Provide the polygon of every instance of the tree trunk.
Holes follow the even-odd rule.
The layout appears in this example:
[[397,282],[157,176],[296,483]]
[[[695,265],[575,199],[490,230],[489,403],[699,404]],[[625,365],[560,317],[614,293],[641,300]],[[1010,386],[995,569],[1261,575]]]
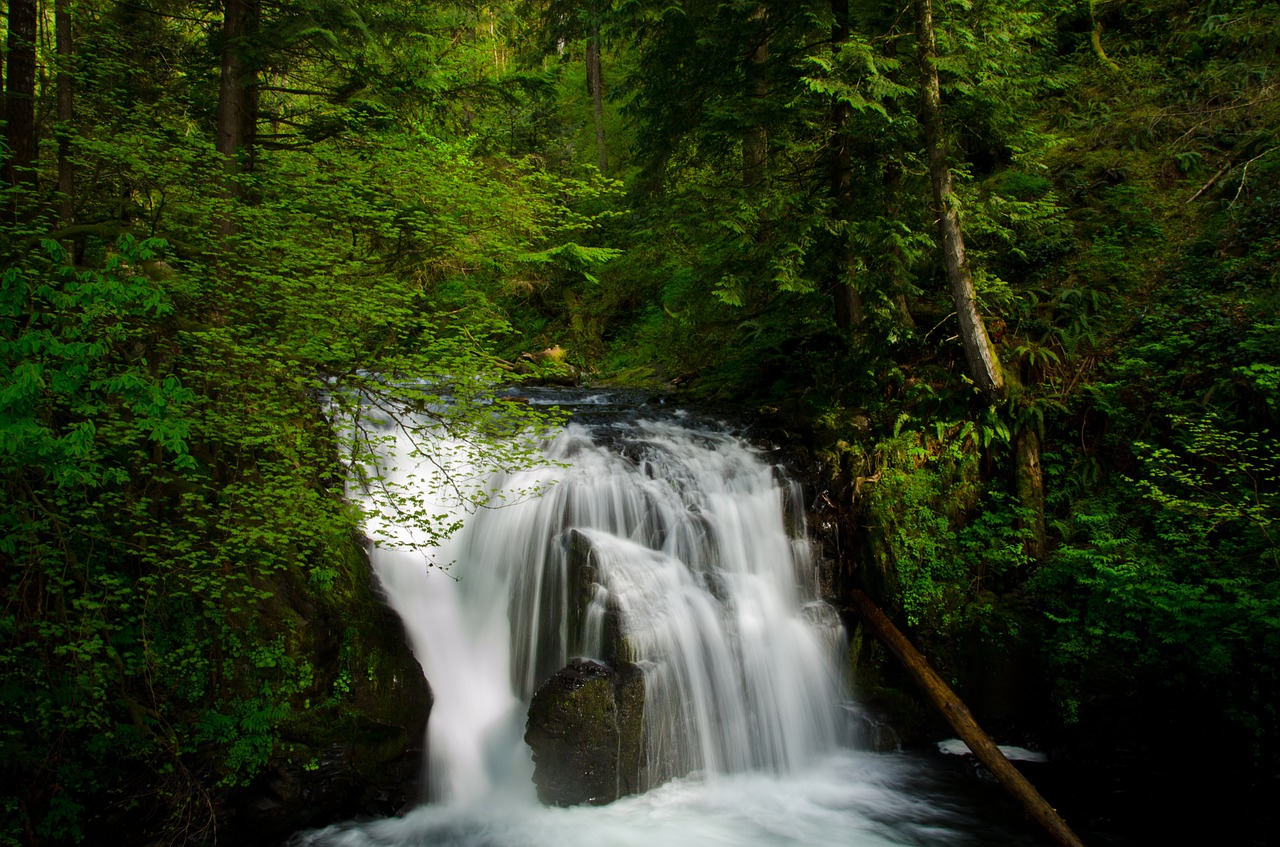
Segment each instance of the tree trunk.
[[1107,55],[1103,47],[1101,39],[1102,31],[1102,24],[1096,13],[1096,0],[1089,0],[1089,7],[1092,26],[1091,42],[1095,55],[1103,66],[1114,72],[1118,72],[1121,70],[1118,64]]
[[[7,72],[5,106],[5,139],[8,147],[9,155],[4,167],[4,181],[7,186],[35,188],[37,145],[35,134],[35,95],[37,8],[37,0],[10,0],[8,6]],[[11,206],[6,212],[15,221],[19,211]]]
[[[852,198],[851,150],[847,130],[851,109],[848,102],[834,95],[831,110],[832,141],[829,156],[829,190],[834,206],[833,217],[846,222],[851,218]],[[852,283],[855,261],[850,234],[842,232],[833,260],[833,265],[828,286],[834,301],[835,320],[838,329],[844,334],[861,328],[865,318],[864,307],[859,293]],[[838,53],[849,35],[849,0],[831,0],[833,53]]]
[[1015,476],[1015,488],[1021,506],[1029,513],[1029,517],[1022,521],[1022,527],[1028,536],[1025,542],[1025,551],[1035,560],[1043,562],[1047,554],[1047,541],[1045,521],[1045,498],[1043,476],[1040,457],[1041,451],[1039,438],[1034,428],[1024,424],[1019,430],[1014,443],[1016,459]]
[[[746,74],[750,89],[750,96],[753,102],[752,112],[758,116],[760,108],[768,96],[768,85],[763,68],[769,57],[769,44],[767,22],[767,8],[763,5],[758,5],[749,16],[749,21],[758,23],[759,29],[754,45],[748,56]],[[763,179],[768,160],[768,135],[765,123],[761,120],[746,130],[743,140],[743,183],[750,186],[759,184]]]
[[259,10],[259,0],[226,0],[222,33],[222,54],[216,144],[217,150],[227,158],[229,167],[235,171],[251,169],[251,151],[256,127],[257,95],[256,70],[247,59],[247,41],[256,33]]
[[[221,71],[215,147],[224,158],[228,178],[225,196],[233,200],[241,197],[243,191],[236,176],[252,170],[258,106],[257,70],[249,60],[248,43],[257,32],[260,0],[225,0],[221,52]],[[223,234],[229,234],[233,229],[229,220],[223,224]]]
[[[889,247],[888,256],[890,283],[890,290],[897,308],[899,319],[903,327],[914,328],[915,322],[911,312],[906,293],[910,286],[907,278],[905,257],[900,246],[895,243]],[[899,196],[902,170],[898,163],[891,162],[886,165],[883,181],[886,198],[887,217],[891,220],[900,220]]]
[[960,326],[960,333],[972,378],[980,390],[990,399],[998,398],[1004,391],[1004,379],[996,352],[977,308],[976,295],[967,263],[960,221],[953,192],[942,121],[940,91],[936,62],[937,55],[930,0],[915,0],[917,37],[922,78],[922,113],[934,202],[938,216],[938,227],[945,266]]
[[58,114],[57,153],[59,196],[59,228],[70,227],[74,222],[74,171],[70,156],[70,146],[74,113],[72,73],[73,50],[70,0],[55,0],[55,21],[56,49],[58,61],[57,76],[57,110]]
[[855,609],[864,624],[900,662],[969,748],[1023,807],[1027,814],[1038,822],[1056,842],[1064,847],[1084,847],[1082,843],[1068,825],[1006,757],[977,723],[965,705],[932,669],[925,658],[863,592],[856,590],[851,593]]
[[587,81],[592,103],[596,142],[598,166],[601,173],[608,175],[608,162],[603,107],[603,78],[601,60],[600,28],[598,23],[592,22],[587,41],[586,59]]

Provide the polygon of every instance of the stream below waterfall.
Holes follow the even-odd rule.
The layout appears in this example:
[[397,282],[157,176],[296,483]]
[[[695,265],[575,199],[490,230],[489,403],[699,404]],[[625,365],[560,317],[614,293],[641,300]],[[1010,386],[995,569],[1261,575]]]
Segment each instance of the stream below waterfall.
[[292,845],[314,847],[768,847],[941,847],[1041,847],[1046,843],[1019,814],[988,792],[977,791],[933,759],[909,754],[875,754],[845,749],[833,752],[788,775],[755,772],[722,776],[714,780],[678,779],[641,795],[624,798],[606,806],[551,807],[539,805],[530,788],[519,795],[498,793],[482,804],[424,805],[399,818],[341,824],[297,836]]
[[[938,759],[901,753],[877,754],[852,749],[841,671],[845,640],[836,613],[819,599],[817,551],[806,533],[801,489],[761,451],[723,425],[621,394],[530,391],[520,399],[569,408],[574,418],[545,445],[546,465],[482,478],[454,470],[442,486],[443,455],[416,456],[412,439],[398,438],[381,472],[389,485],[416,486],[436,520],[461,520],[462,527],[441,544],[427,548],[386,508],[370,521],[374,567],[391,606],[400,614],[435,696],[427,738],[429,802],[398,818],[342,824],[293,836],[297,847],[401,847],[433,845],[556,847],[623,845],[1034,845],[1042,842],[1008,806],[982,799]],[[605,805],[545,806],[535,797],[530,749],[523,739],[529,702],[541,684],[575,657],[627,663],[643,676],[642,743],[627,779],[643,791]],[[499,493],[498,506],[467,507],[465,485]]]

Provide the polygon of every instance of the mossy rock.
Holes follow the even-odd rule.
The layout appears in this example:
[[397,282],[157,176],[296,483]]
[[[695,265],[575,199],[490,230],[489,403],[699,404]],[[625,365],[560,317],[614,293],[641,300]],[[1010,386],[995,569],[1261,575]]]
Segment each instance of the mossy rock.
[[592,660],[574,659],[539,688],[530,705],[525,739],[533,751],[538,796],[546,804],[561,806],[585,804],[602,805],[640,790],[643,735],[644,680],[637,668],[625,665],[619,670]]
[[287,653],[295,666],[309,668],[310,684],[290,698],[287,715],[267,764],[248,784],[218,791],[213,797],[219,813],[219,836],[238,844],[274,844],[298,830],[362,816],[389,816],[403,811],[424,796],[420,783],[426,724],[432,701],[430,689],[397,615],[383,602],[360,539],[354,538],[343,553],[339,575],[325,591],[299,570],[281,571],[257,614],[287,633]]

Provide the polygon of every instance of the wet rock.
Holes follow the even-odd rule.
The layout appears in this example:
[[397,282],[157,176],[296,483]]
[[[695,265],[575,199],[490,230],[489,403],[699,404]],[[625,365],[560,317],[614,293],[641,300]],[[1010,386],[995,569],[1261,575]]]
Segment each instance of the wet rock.
[[538,689],[529,708],[525,739],[533,751],[535,769],[534,778],[539,798],[549,805],[565,806],[583,804],[602,805],[639,790],[641,783],[644,687],[642,674],[634,666],[623,665],[616,669],[593,660],[573,659]]
[[843,707],[849,743],[855,748],[879,753],[892,752],[901,749],[901,741],[889,715],[864,707],[857,703],[845,703]]
[[[613,665],[629,661],[631,657],[623,636],[619,610],[615,598],[610,597],[599,583],[598,566],[590,539],[579,530],[571,529],[566,534],[566,552],[570,586],[568,616],[569,632],[584,633],[598,629],[599,643],[586,643],[579,645],[579,649],[597,656],[606,663]],[[594,615],[599,618],[593,625],[587,620]]]
[[217,811],[219,842],[246,846],[278,844],[293,831],[357,817],[388,816],[403,812],[424,796],[421,784],[423,742],[433,694],[408,644],[402,621],[381,600],[363,550],[353,543],[344,562],[344,590],[316,592],[301,574],[282,572],[259,613],[289,623],[293,654],[313,667],[313,686],[297,695],[264,768],[245,784],[214,789],[210,798]]

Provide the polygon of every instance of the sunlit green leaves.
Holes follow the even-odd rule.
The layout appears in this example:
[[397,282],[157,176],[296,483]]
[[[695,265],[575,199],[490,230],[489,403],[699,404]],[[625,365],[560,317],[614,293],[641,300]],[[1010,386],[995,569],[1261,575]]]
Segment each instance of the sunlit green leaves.
[[129,414],[136,436],[154,440],[170,451],[181,467],[191,466],[185,443],[188,430],[181,410],[194,396],[172,373],[162,373],[143,359],[117,359],[121,345],[144,343],[157,329],[158,322],[173,310],[165,288],[140,272],[141,265],[153,259],[160,242],[138,242],[123,236],[103,269],[76,269],[66,264],[60,246],[46,242],[47,259],[25,267],[14,265],[5,271],[3,312],[8,318],[6,331],[0,339],[0,356],[6,376],[0,384],[0,453],[8,472],[37,468],[58,487],[71,485],[96,487],[108,482],[104,445],[97,443],[96,417],[112,408]]
[[[345,497],[347,484],[377,483],[366,462],[381,452],[384,420],[413,434],[424,457],[440,460],[445,487],[528,462],[546,416],[527,405],[496,401],[497,385],[514,377],[499,347],[512,330],[496,298],[516,285],[543,286],[589,274],[616,255],[596,235],[617,206],[618,187],[596,176],[549,175],[536,158],[502,155],[465,128],[501,98],[489,47],[464,36],[479,25],[473,9],[300,2],[271,8],[255,36],[262,112],[256,153],[231,190],[211,136],[217,94],[216,19],[120,11],[81,20],[77,118],[70,148],[77,168],[77,223],[58,230],[56,213],[0,228],[0,551],[5,649],[0,658],[6,799],[18,778],[25,798],[0,837],[35,829],[73,839],[84,819],[115,803],[157,809],[144,838],[187,813],[208,816],[199,787],[241,785],[279,753],[283,726],[328,721],[350,708],[366,668],[317,671],[308,657],[323,649],[332,622],[373,604],[359,542],[363,513]],[[429,545],[456,529],[456,519],[400,490],[390,502]],[[370,655],[366,646],[344,652],[340,664]],[[462,456],[446,456],[445,442],[465,444]]]

